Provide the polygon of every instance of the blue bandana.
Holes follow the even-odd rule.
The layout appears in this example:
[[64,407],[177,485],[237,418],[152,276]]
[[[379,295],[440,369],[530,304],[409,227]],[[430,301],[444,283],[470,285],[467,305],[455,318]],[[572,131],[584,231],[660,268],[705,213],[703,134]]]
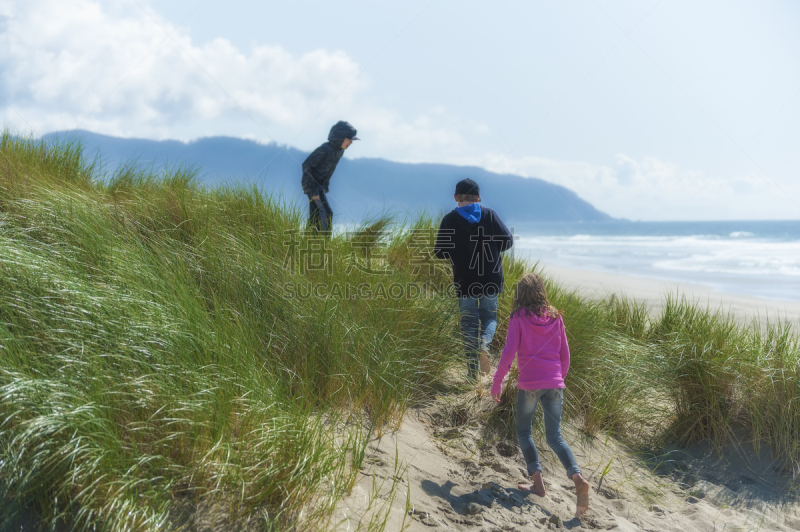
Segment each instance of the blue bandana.
[[457,207],[456,210],[461,216],[471,223],[478,223],[481,218],[481,208],[479,203],[474,203],[463,207]]

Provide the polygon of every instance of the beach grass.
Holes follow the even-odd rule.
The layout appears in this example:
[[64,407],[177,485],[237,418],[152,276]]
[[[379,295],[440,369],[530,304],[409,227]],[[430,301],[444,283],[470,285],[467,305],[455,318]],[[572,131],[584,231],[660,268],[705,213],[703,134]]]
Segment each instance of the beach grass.
[[399,288],[415,279],[409,270],[391,272],[386,258],[365,258],[385,235],[381,223],[364,226],[351,235],[324,236],[305,232],[299,210],[275,202],[257,190],[228,187],[207,190],[196,185],[191,173],[179,167],[157,177],[129,164],[107,179],[96,174],[76,143],[49,144],[5,134],[0,142],[0,398],[0,498],[3,502],[2,528],[41,519],[40,526],[124,530],[179,526],[203,513],[211,520],[221,506],[229,520],[249,519],[269,528],[318,527],[328,516],[314,508],[326,509],[353,485],[368,432],[396,425],[409,404],[424,398],[456,361],[455,301],[442,297],[406,297],[390,292],[388,279]]
[[[175,167],[156,174],[131,162],[111,175],[101,174],[76,141],[38,141],[6,132],[0,138],[0,505],[0,529],[31,525],[42,529],[149,530],[234,522],[260,529],[323,529],[330,526],[334,505],[354,486],[369,436],[398,426],[408,408],[426,404],[435,393],[459,393],[466,369],[459,345],[458,312],[448,268],[429,254],[439,221],[424,214],[399,221],[380,216],[346,232],[323,235],[305,229],[305,212],[251,187],[201,187],[190,168]],[[688,444],[708,440],[721,449],[735,427],[744,426],[756,446],[766,445],[789,467],[800,459],[800,418],[797,333],[787,322],[741,324],[724,312],[706,308],[675,294],[658,316],[633,299],[592,299],[548,281],[551,302],[563,312],[572,353],[566,413],[570,421],[590,435],[602,430],[634,445]],[[505,261],[507,288],[500,299],[496,350],[502,349],[515,280],[537,267],[508,254]],[[515,380],[512,370],[503,394],[503,404],[488,417],[511,437]]]

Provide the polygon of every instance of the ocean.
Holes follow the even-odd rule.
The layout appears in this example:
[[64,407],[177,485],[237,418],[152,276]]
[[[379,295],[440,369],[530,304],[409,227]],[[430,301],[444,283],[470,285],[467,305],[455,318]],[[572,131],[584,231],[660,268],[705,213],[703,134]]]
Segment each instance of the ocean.
[[520,224],[510,227],[517,237],[514,254],[533,260],[560,266],[617,274],[704,285],[718,292],[787,301],[800,301],[800,221],[645,222],[613,221],[597,223],[536,223]]

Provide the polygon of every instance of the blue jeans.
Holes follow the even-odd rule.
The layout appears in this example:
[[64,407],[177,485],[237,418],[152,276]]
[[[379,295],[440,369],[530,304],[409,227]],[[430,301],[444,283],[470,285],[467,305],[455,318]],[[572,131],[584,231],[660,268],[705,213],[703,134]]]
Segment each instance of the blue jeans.
[[563,389],[544,389],[542,390],[518,390],[516,409],[516,431],[522,452],[527,464],[527,470],[529,474],[542,470],[539,460],[538,453],[532,437],[532,422],[537,403],[541,400],[544,415],[546,439],[548,444],[558,457],[565,469],[569,478],[581,472],[571,450],[561,435],[560,428],[563,400]]
[[469,379],[477,380],[479,365],[479,351],[487,350],[493,339],[497,326],[497,301],[498,297],[496,294],[473,297],[467,296],[459,298],[460,321],[468,367]]

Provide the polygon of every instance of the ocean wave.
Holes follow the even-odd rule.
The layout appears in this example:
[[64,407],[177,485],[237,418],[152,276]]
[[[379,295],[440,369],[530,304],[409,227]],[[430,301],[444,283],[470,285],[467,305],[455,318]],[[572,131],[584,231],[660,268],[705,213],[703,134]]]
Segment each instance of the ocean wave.
[[669,260],[653,262],[653,268],[657,270],[689,273],[708,274],[719,274],[736,276],[759,277],[800,277],[800,265],[791,265],[765,262],[760,264],[744,261],[744,263],[732,264],[721,261],[710,261],[684,260],[670,261]]
[[759,287],[766,289],[768,284],[776,288],[783,282],[800,285],[800,240],[752,238],[747,231],[733,231],[728,238],[715,235],[670,236],[615,235],[593,236],[584,234],[569,236],[522,236],[515,244],[516,252],[536,260],[578,268],[603,271],[625,271],[634,275],[657,278],[671,278],[677,281],[697,282],[701,284],[713,281],[715,276],[726,279],[734,285],[742,282],[742,290],[751,293]]
[[[589,234],[586,228],[577,229],[575,233],[557,236],[528,233],[519,233],[512,252],[535,261],[580,269],[628,274],[662,280],[700,284],[735,293],[769,297],[800,299],[800,229],[794,224],[762,224],[730,223],[723,229],[710,223],[685,228],[685,232],[653,236],[640,233],[621,233]],[[655,233],[671,231],[670,226],[665,228],[660,224],[650,224],[642,228]],[[626,232],[631,226],[619,226]]]

